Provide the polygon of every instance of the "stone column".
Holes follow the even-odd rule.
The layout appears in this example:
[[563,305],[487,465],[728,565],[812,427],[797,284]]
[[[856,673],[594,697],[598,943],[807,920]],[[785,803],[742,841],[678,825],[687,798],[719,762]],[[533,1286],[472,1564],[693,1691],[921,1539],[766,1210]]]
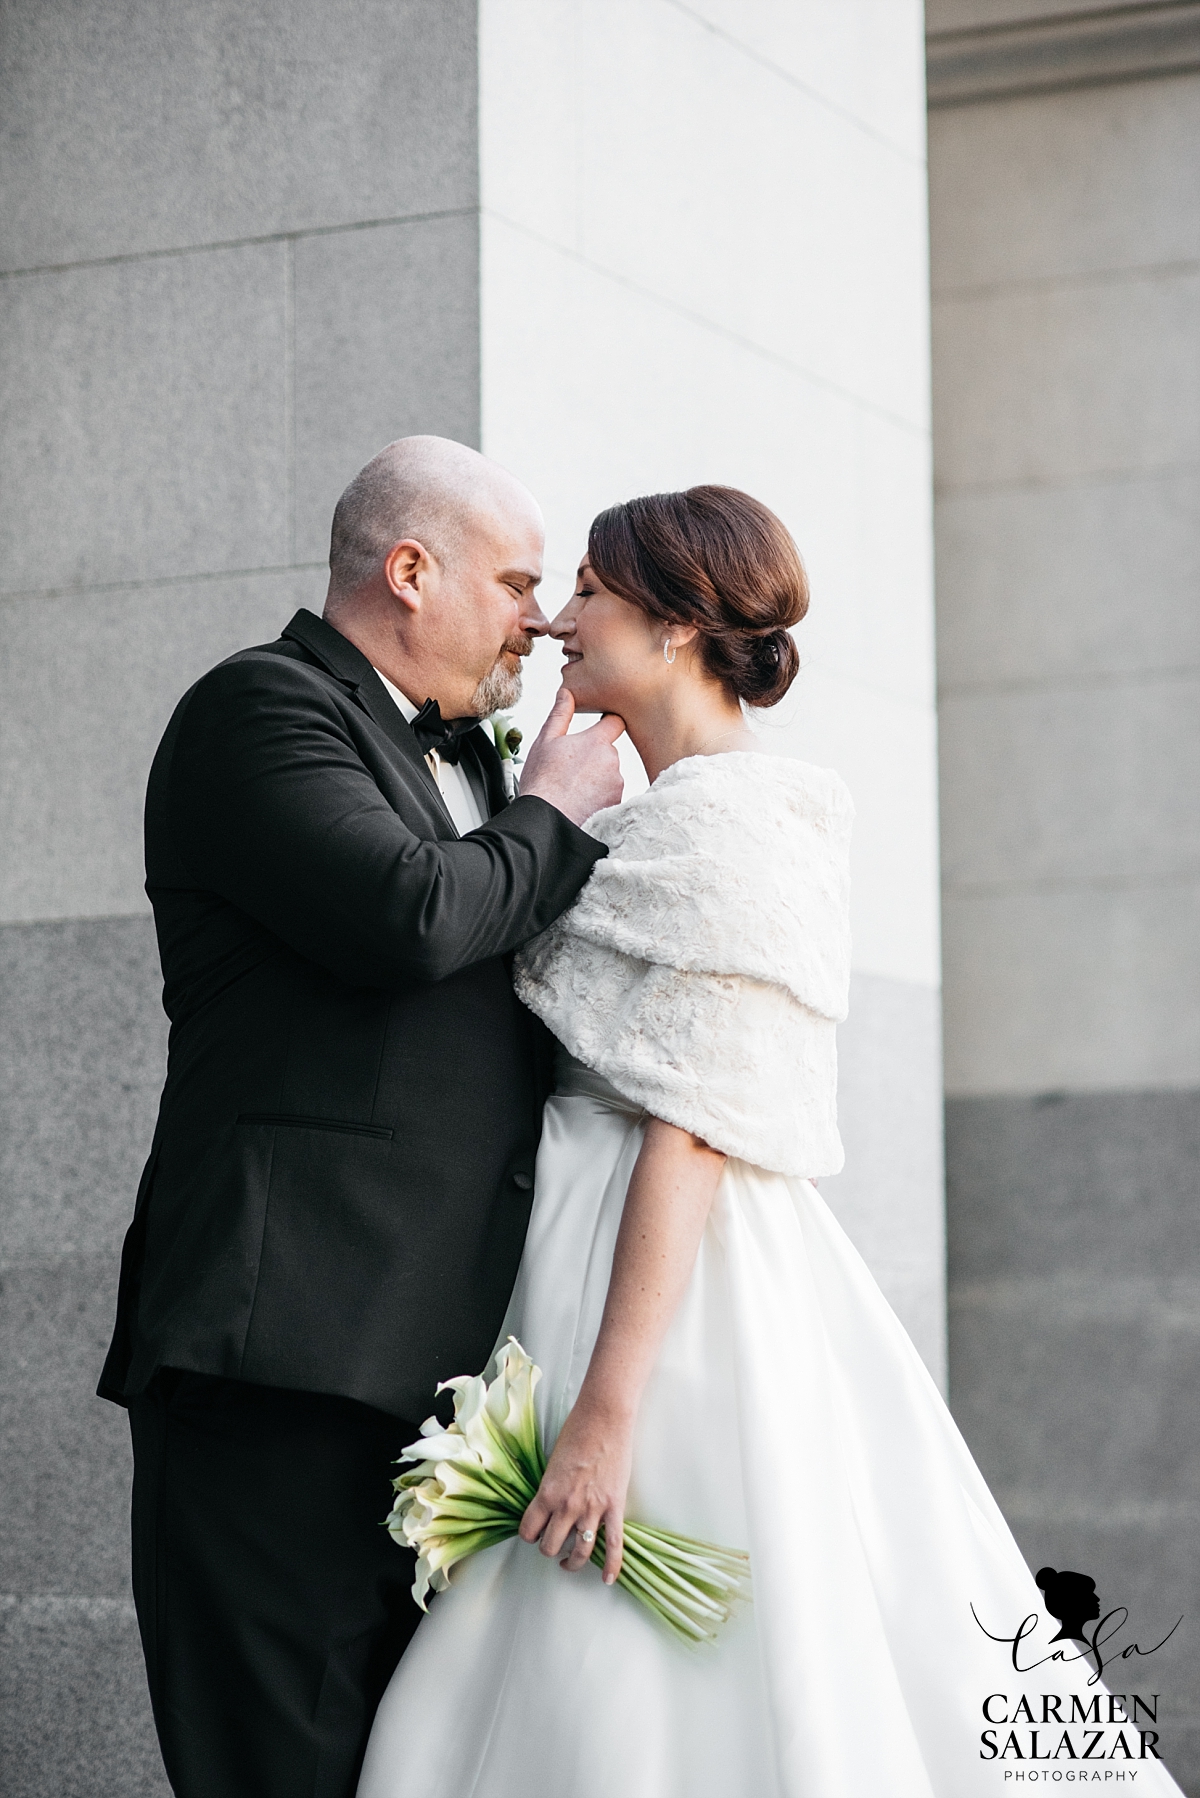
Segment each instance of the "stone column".
[[[853,865],[854,992],[841,1042],[840,1100],[848,1166],[824,1188],[939,1378],[944,1366],[939,950],[928,398],[925,132],[920,8],[906,0],[840,0],[836,7],[681,5],[609,0],[602,6],[486,0],[480,11],[482,445],[530,483],[546,509],[549,533],[544,605],[551,612],[567,597],[594,513],[630,495],[714,480],[746,488],[776,509],[795,534],[812,576],[812,614],[798,631],[804,669],[787,699],[760,727],[773,747],[840,770],[857,801]],[[526,719],[545,712],[562,658],[548,646],[535,657]],[[629,792],[645,780],[630,757]]]
[[166,1042],[156,950],[142,884],[140,813],[149,758],[178,697],[206,668],[243,645],[273,637],[298,604],[321,605],[332,499],[368,454],[401,431],[428,430],[478,440],[478,259],[475,7],[460,0],[374,0],[339,8],[313,0],[218,0],[201,8],[178,0],[15,0],[5,18],[0,393],[0,1192],[3,1268],[0,1319],[0,1785],[8,1795],[164,1793],[128,1589],[128,1434],[123,1414],[92,1396],[113,1312],[117,1256],[154,1120]]
[[[0,72],[5,189],[0,205],[0,830],[0,1255],[0,1784],[11,1798],[163,1793],[127,1588],[128,1458],[124,1417],[92,1397],[112,1314],[118,1251],[152,1128],[166,1044],[153,932],[141,885],[140,813],[146,772],[161,729],[185,687],[226,653],[273,636],[298,604],[321,608],[330,510],[344,483],[384,441],[419,430],[480,444],[524,477],[545,502],[550,530],[547,606],[565,593],[594,510],[630,493],[712,479],[743,485],[777,507],[800,541],[814,582],[813,620],[800,633],[807,672],[765,730],[782,749],[840,767],[856,794],[854,1012],[842,1041],[848,1172],[827,1187],[937,1370],[942,1363],[942,1262],[922,39],[916,0],[841,0],[835,9],[639,0],[363,0],[337,7],[314,0],[11,0]],[[529,717],[549,698],[554,656],[542,653],[530,683]]]
[[[1129,1605],[1131,1625],[1116,1642],[1156,1642],[1182,1612],[1193,1633],[1199,1611],[1196,1392],[1200,1368],[1200,1247],[1196,1227],[1200,1134],[1200,354],[1200,6],[1042,6],[1009,0],[936,0],[928,16],[946,1022],[952,1405],[1031,1561],[1091,1573],[1104,1606]],[[1200,1791],[1200,1692],[1194,1634],[1113,1681],[1162,1692],[1163,1741],[1175,1774]]]

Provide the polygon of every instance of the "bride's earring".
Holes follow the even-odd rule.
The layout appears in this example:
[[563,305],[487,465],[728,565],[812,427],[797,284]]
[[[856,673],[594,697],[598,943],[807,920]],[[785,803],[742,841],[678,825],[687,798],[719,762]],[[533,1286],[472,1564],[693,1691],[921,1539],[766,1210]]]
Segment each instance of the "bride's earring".
[[664,660],[670,665],[674,663],[676,658],[677,652],[672,646],[669,638],[664,642],[663,649]]

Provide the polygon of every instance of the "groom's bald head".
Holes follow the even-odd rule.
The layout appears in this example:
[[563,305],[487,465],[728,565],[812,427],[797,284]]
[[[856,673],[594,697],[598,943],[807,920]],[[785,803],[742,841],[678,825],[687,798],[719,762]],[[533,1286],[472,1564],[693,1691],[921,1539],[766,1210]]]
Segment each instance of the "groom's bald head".
[[435,436],[421,435],[394,440],[370,460],[345,489],[335,508],[331,537],[328,612],[336,611],[378,575],[392,547],[405,539],[416,540],[447,571],[461,555],[473,533],[505,520],[540,522],[540,511],[528,490],[497,464],[461,443]]
[[437,699],[445,717],[481,716],[510,705],[519,697],[521,663],[548,626],[535,597],[542,570],[544,526],[538,505],[524,486],[496,464],[462,444],[432,436],[414,436],[391,443],[360,471],[337,503],[333,524],[325,617],[413,702]]

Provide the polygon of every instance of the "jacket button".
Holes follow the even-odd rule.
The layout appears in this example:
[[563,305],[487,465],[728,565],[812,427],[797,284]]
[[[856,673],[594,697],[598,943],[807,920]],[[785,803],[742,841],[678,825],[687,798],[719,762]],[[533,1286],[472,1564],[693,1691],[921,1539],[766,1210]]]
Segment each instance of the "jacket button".
[[512,1175],[512,1182],[519,1190],[524,1192],[532,1189],[533,1185],[533,1179],[529,1174],[522,1172],[517,1172]]

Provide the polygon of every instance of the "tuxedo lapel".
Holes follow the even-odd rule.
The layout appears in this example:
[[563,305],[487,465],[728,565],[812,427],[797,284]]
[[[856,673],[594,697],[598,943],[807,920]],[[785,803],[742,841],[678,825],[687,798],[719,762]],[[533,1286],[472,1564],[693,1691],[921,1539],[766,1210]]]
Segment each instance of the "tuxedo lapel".
[[490,804],[486,780],[483,771],[481,757],[474,740],[475,733],[471,733],[463,742],[460,751],[459,767],[471,790],[482,818],[486,820],[491,814],[492,808]]
[[448,822],[454,835],[458,836],[441,792],[413,732],[367,658],[337,630],[305,609],[299,610],[281,634],[301,645],[314,659],[348,689],[357,704],[387,736],[413,770],[425,795],[433,800],[439,822]]
[[485,722],[482,736],[473,731],[463,741],[463,751],[460,764],[463,768],[485,819],[496,815],[507,807],[510,799],[505,787],[500,757],[491,739],[491,734]]

